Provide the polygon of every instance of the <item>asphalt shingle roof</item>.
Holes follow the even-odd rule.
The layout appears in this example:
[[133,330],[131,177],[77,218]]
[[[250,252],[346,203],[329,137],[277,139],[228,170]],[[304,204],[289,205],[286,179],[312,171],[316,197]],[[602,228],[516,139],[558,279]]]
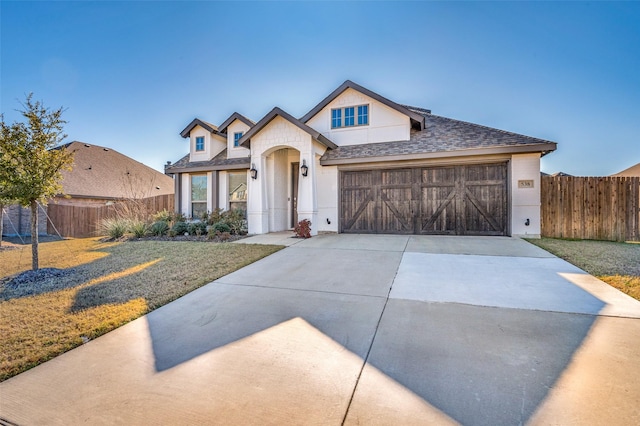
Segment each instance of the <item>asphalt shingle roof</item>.
[[[410,141],[399,141],[343,146],[333,150],[327,150],[321,159],[323,163],[356,159],[364,159],[376,157],[397,156],[417,154],[444,153],[483,148],[503,148],[523,146],[539,145],[541,151],[550,151],[555,149],[555,143],[550,141],[505,131],[471,123],[430,114],[427,110],[421,108],[407,107],[415,112],[421,113],[425,118],[425,130],[419,130],[411,129]],[[554,145],[551,150],[549,144]]]
[[61,172],[63,177],[62,184],[64,193],[76,197],[125,199],[130,198],[143,198],[174,193],[174,184],[173,179],[141,163],[110,148],[75,141],[62,146],[74,153],[74,162],[72,171],[65,170]]
[[226,148],[212,159],[207,161],[195,161],[193,162],[189,161],[190,154],[188,154],[173,164],[165,166],[165,173],[173,173],[185,169],[192,169],[197,168],[202,170],[207,169],[213,170],[220,169],[231,166],[245,166],[249,167],[250,161],[250,157],[232,158],[227,158],[227,150]]

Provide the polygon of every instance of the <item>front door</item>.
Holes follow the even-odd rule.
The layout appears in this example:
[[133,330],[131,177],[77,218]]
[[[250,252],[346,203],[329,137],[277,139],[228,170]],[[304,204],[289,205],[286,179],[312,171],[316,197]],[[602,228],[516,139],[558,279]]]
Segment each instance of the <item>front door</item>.
[[299,170],[299,162],[294,162],[296,163],[291,163],[291,176],[292,180],[291,187],[291,214],[292,222],[291,227],[293,228],[298,223],[297,202],[298,192]]

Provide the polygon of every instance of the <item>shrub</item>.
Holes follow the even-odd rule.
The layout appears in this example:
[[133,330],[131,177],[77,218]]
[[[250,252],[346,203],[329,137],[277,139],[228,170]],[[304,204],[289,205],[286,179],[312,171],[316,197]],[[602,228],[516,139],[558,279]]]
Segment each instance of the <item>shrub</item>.
[[163,210],[158,212],[152,215],[152,218],[153,222],[164,222],[168,224],[169,222],[173,221],[174,217],[174,213],[169,211],[165,209]]
[[186,216],[182,213],[174,213],[172,217],[173,222],[177,223],[182,222],[186,222]]
[[147,235],[148,230],[148,226],[146,222],[136,219],[134,219],[129,221],[128,227],[128,231],[133,234],[135,238],[141,238]]
[[298,238],[311,238],[311,222],[307,219],[303,219],[302,221],[298,222],[298,223],[294,228],[294,232]]
[[206,223],[204,222],[199,221],[197,222],[190,222],[187,226],[187,232],[191,235],[195,235],[199,236],[206,233],[207,232],[206,227]]
[[150,226],[149,231],[150,234],[156,236],[163,236],[167,234],[170,228],[168,222],[164,221],[165,220],[161,220],[155,222]]
[[231,233],[231,227],[226,223],[222,221],[216,223],[209,229],[211,229],[215,232],[226,232]]
[[102,235],[106,235],[112,239],[117,239],[122,237],[127,231],[128,225],[127,220],[119,218],[109,218],[103,219],[100,223],[99,230]]
[[209,214],[207,222],[210,225],[214,225],[215,223],[220,222],[223,218],[224,214],[221,208],[216,208],[214,211]]
[[186,222],[185,222],[180,221],[175,223],[171,229],[171,231],[173,234],[173,236],[179,235],[183,235],[188,232],[188,226]]
[[246,221],[244,217],[244,211],[240,209],[233,209],[235,210],[224,212],[223,218],[222,220],[229,226],[231,234],[246,234]]

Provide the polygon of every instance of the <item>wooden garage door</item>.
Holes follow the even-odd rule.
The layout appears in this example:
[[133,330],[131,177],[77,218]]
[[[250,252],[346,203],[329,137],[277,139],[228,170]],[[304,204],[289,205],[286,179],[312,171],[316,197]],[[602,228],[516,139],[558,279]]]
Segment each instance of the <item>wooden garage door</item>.
[[341,198],[340,231],[347,233],[445,234],[460,235],[507,235],[507,164],[492,164],[423,168],[356,171],[341,171]]

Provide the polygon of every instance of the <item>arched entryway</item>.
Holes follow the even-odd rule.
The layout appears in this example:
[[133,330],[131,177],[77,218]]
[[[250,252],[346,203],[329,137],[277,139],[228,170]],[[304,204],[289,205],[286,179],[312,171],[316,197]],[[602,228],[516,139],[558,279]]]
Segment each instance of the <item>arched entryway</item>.
[[276,232],[291,229],[297,219],[298,214],[297,210],[298,206],[299,192],[300,187],[299,182],[299,174],[300,152],[294,148],[286,147],[278,147],[265,153],[265,170],[267,183],[266,188],[267,200],[268,222],[269,228],[267,232]]

